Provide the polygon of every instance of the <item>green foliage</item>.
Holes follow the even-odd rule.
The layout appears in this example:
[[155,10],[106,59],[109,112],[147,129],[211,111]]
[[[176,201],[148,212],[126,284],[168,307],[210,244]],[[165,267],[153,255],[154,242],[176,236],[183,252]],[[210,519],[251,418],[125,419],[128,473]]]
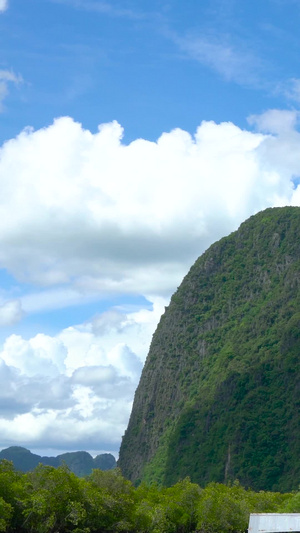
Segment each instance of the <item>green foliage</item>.
[[12,529],[18,531],[21,527],[23,521],[21,500],[25,497],[27,489],[27,480],[23,475],[15,470],[12,462],[5,460],[0,460],[0,494],[1,508],[4,514],[0,513],[2,520],[1,526],[5,532],[8,522]]
[[278,493],[263,492],[257,493],[250,490],[246,490],[235,481],[233,484],[228,486],[216,483],[211,483],[203,490],[198,507],[198,514],[197,529],[209,533],[232,533],[230,532],[238,533],[246,531],[248,525],[250,513],[265,512],[276,512],[279,505],[289,496]]
[[0,498],[0,532],[4,532],[7,531],[10,523],[13,512],[13,508],[12,507],[9,503],[5,502],[3,498],[1,496]]
[[73,531],[75,525],[80,527],[84,522],[86,517],[86,512],[82,498],[82,493],[80,489],[80,481],[65,465],[58,468],[43,465],[39,465],[33,472],[27,474],[28,483],[28,491],[26,497],[22,500],[23,508],[24,524],[32,531],[39,533],[47,533],[51,531]]
[[244,491],[240,486],[230,487],[214,483],[210,483],[203,492],[198,508],[198,514],[197,529],[207,532],[225,533],[228,532],[242,532],[246,530],[249,519],[249,508],[244,495]]
[[196,511],[199,495],[201,491],[198,485],[191,483],[189,479],[186,479],[169,488],[163,488],[153,484],[149,488],[142,484],[136,491],[137,500],[135,525],[137,531],[153,533],[171,533],[179,531],[183,533],[194,530],[196,523]]
[[101,491],[101,505],[102,509],[101,518],[101,522],[97,525],[105,528],[105,531],[129,531],[133,528],[132,524],[134,511],[134,488],[131,483],[123,478],[119,469],[115,469],[110,471],[93,470],[92,474],[88,478],[89,483],[94,490]]
[[283,504],[284,505],[279,506],[279,507],[278,511],[284,513],[300,513],[300,492],[296,492],[285,500]]
[[8,533],[158,533],[192,533],[199,529],[204,533],[237,533],[245,530],[249,519],[249,512],[286,512],[299,509],[299,493],[284,494],[246,490],[237,483],[226,485],[211,483],[204,490],[187,478],[168,488],[156,484],[148,485],[143,483],[137,488],[124,478],[118,469],[108,472],[96,470],[87,478],[78,478],[64,466],[57,468],[40,465],[32,472],[28,474],[16,472],[11,463],[3,460],[0,464],[0,485],[2,492],[0,496],[0,531]]

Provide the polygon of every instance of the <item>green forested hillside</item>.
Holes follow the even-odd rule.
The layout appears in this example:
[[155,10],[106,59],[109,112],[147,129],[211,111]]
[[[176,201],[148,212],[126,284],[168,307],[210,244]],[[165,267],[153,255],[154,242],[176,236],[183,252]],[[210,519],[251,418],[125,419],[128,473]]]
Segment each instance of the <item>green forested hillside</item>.
[[300,271],[300,207],[272,208],[257,214],[242,224],[238,230],[210,247],[196,262],[173,297],[156,330],[136,394],[128,428],[122,442],[119,463],[124,475],[135,482],[142,480],[155,480],[169,485],[188,475],[196,483],[221,482],[239,479],[243,485],[259,490],[289,490],[298,488],[300,477],[299,359],[300,349],[300,302],[299,293]]
[[111,454],[101,454],[93,458],[89,453],[82,451],[72,452],[61,454],[55,457],[40,456],[21,446],[12,446],[0,451],[0,460],[5,459],[13,462],[15,468],[21,471],[26,472],[32,470],[40,464],[58,467],[64,464],[74,473],[79,476],[83,476],[91,474],[92,470],[96,468],[103,470],[108,470],[116,467],[116,462],[115,457]]

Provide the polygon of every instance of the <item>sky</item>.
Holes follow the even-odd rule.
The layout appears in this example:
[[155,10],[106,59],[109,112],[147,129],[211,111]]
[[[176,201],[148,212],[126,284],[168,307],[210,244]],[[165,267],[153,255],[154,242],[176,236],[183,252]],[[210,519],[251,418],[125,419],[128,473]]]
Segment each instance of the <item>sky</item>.
[[300,0],[151,0],[0,0],[0,449],[18,444],[42,455],[55,455],[69,451],[85,450],[94,455],[110,451],[117,457],[122,435],[126,429],[134,395],[154,330],[172,295],[198,256],[217,240],[237,229],[241,222],[261,210],[272,206],[300,205],[300,144],[299,121],[300,97]]

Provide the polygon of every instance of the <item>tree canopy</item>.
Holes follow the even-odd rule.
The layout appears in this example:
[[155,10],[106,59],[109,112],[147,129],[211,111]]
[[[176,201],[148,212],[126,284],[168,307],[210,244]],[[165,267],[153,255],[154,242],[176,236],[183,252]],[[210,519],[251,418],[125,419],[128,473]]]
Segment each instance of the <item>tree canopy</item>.
[[187,478],[168,488],[154,484],[150,485],[142,484],[137,488],[122,476],[120,470],[116,469],[106,472],[95,469],[90,476],[79,478],[64,465],[57,468],[41,464],[29,473],[22,473],[15,470],[12,463],[3,459],[0,463],[0,532],[16,533],[114,533],[118,532],[143,533],[190,533],[198,531],[205,533],[239,533],[246,530],[250,512],[300,512],[300,493],[289,493],[255,492],[244,488],[237,482],[227,485],[212,483],[203,488],[192,482]]

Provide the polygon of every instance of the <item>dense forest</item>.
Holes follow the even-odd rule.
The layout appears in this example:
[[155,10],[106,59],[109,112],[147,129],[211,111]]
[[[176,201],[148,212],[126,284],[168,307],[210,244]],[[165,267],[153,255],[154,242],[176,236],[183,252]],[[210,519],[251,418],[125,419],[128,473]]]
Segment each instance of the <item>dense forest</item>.
[[84,478],[77,477],[65,464],[57,468],[41,464],[31,472],[23,473],[14,469],[12,462],[3,459],[0,463],[0,531],[10,533],[69,533],[114,533],[118,532],[147,533],[186,533],[200,531],[204,533],[238,533],[247,530],[250,512],[300,512],[300,492],[290,493],[255,492],[251,490],[246,490],[236,482],[226,485],[211,483],[202,488],[187,478],[168,488],[153,484],[148,486],[143,483],[137,488],[122,476],[119,469],[107,471],[93,470],[92,474]]
[[265,210],[245,221],[237,231],[215,243],[197,260],[174,295],[155,332],[136,394],[128,427],[121,445],[119,463],[123,475],[135,483],[157,481],[168,486],[187,476],[202,486],[212,481],[224,483],[238,478],[242,485],[257,490],[288,491],[297,489],[300,477],[300,224],[300,207],[285,207]]

